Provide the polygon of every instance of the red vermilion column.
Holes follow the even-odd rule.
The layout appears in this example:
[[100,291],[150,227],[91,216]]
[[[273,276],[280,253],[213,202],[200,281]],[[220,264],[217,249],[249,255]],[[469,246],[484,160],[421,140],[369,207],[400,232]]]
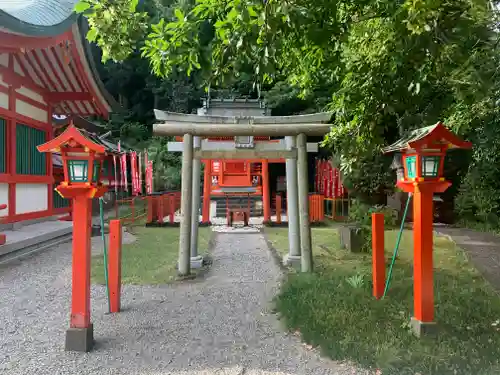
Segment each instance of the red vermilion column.
[[90,319],[90,277],[91,255],[92,200],[85,197],[76,197],[73,201],[73,243],[72,266],[72,298],[70,324],[70,328],[88,328],[91,326]]
[[379,300],[383,295],[385,286],[385,272],[384,241],[384,215],[381,213],[372,213],[372,268],[373,290],[373,296]]
[[[17,145],[16,134],[17,125],[15,120],[12,119],[7,121],[7,133],[8,139],[6,143],[7,149],[7,162],[6,166],[7,172],[10,176],[14,176],[17,174],[16,165],[16,156],[17,154],[16,149]],[[0,202],[1,203],[8,203],[8,212],[7,216],[12,217],[16,214],[16,183],[9,182],[8,198],[8,202]],[[16,90],[10,85],[8,90],[9,100],[8,106],[10,111],[15,111],[16,99]]]
[[262,160],[262,178],[263,200],[263,208],[264,220],[265,222],[270,221],[271,217],[270,197],[269,180],[269,167],[268,160]]
[[276,222],[277,224],[281,224],[281,207],[282,203],[281,196],[282,195],[278,194],[276,196]]
[[212,160],[206,160],[205,163],[204,176],[203,195],[202,218],[202,223],[210,223],[210,205],[211,183],[211,174]]
[[108,273],[110,297],[110,313],[116,313],[120,311],[121,297],[121,260],[122,238],[122,226],[120,220],[111,220],[110,223],[109,252]]
[[434,318],[433,268],[433,192],[428,189],[420,189],[419,185],[416,184],[413,197],[414,210],[413,217],[414,226],[413,230],[414,238],[414,319],[421,322],[426,323],[433,322]]

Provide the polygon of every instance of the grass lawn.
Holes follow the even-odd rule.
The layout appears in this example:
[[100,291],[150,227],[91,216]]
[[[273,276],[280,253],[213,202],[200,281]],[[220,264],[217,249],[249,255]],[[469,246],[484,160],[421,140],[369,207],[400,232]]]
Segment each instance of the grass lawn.
[[[138,238],[133,244],[124,244],[122,248],[122,284],[165,284],[174,281],[177,275],[176,266],[178,257],[179,229],[175,227],[153,228],[148,228],[142,226],[133,228],[133,234]],[[105,284],[104,274],[103,259],[102,255],[92,257],[92,282],[100,284]],[[209,227],[199,227],[199,248],[208,251],[208,244],[212,232]]]
[[[276,301],[278,310],[290,330],[301,332],[303,340],[312,345],[320,347],[325,355],[338,360],[351,360],[363,366],[380,369],[383,374],[452,374],[485,375],[500,374],[500,298],[467,259],[464,253],[445,237],[434,238],[435,282],[435,306],[440,335],[434,339],[416,339],[408,327],[413,308],[412,277],[412,233],[408,231],[404,233],[389,292],[385,299],[379,301],[372,298],[371,267],[371,254],[353,254],[340,249],[338,232],[334,227],[312,228],[313,249],[316,274],[291,273]],[[268,238],[279,252],[286,253],[288,246],[287,228],[265,228]],[[398,231],[386,231],[386,246],[387,258],[391,257]]]

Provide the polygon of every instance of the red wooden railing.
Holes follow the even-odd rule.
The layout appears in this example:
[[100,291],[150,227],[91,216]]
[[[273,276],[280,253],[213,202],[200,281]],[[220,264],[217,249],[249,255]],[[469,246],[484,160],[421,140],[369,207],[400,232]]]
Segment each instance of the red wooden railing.
[[319,194],[310,194],[309,197],[309,215],[310,221],[311,223],[320,222],[324,221],[325,217],[324,210],[324,196]]
[[147,213],[146,210],[147,205],[146,201],[147,197],[138,196],[136,197],[130,197],[122,199],[117,199],[115,202],[115,219],[119,219],[124,223],[129,223],[134,224],[139,220],[145,217]]
[[157,223],[161,224],[165,222],[165,217],[169,216],[167,220],[172,224],[175,222],[175,212],[180,209],[181,197],[180,192],[174,192],[172,193],[167,193],[159,195],[154,195],[146,197],[147,201],[147,223]]
[[[325,199],[323,195],[317,194],[309,194],[309,217],[311,223],[321,222],[325,220],[324,201]],[[276,223],[279,224],[281,223],[281,216],[284,211],[288,216],[287,208],[284,203],[284,199],[282,198],[281,194],[276,194],[273,198],[273,203],[275,207],[276,211]]]

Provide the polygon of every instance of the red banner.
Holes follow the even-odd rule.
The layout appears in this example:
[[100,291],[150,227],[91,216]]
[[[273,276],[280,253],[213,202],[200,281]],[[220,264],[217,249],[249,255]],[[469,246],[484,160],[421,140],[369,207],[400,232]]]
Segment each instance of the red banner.
[[114,179],[113,183],[115,188],[115,194],[117,194],[118,190],[119,181],[118,180],[118,173],[117,164],[116,155],[113,155],[113,161],[114,175]]
[[[146,190],[146,194],[150,194],[148,192],[147,186],[148,182],[148,171],[149,165],[148,152],[146,149],[144,152],[144,181],[145,179],[144,183]],[[141,189],[142,191],[142,186]]]
[[142,157],[142,153],[139,153],[138,156],[138,193],[143,194],[143,170]]
[[137,153],[134,151],[130,153],[131,164],[132,194],[137,196],[138,192],[138,180],[137,159]]
[[340,180],[340,174],[338,169],[333,167],[329,160],[319,159],[315,159],[315,191],[323,195],[327,198],[338,198],[343,197],[346,191],[342,184]]
[[120,156],[121,167],[122,185],[124,186],[124,190],[128,192],[128,188],[127,169],[127,154],[125,153]]
[[152,161],[147,161],[146,170],[146,193],[148,194],[152,194],[153,192],[153,165]]

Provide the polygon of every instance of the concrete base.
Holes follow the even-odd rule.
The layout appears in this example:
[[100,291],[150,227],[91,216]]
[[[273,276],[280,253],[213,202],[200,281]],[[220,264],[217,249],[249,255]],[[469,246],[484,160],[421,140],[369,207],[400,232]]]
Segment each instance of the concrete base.
[[292,267],[296,269],[300,270],[301,266],[301,257],[299,256],[295,256],[287,254],[283,258],[283,264],[288,267]]
[[88,352],[92,350],[94,344],[93,331],[93,326],[92,324],[87,328],[69,328],[66,332],[65,350],[67,351]]
[[422,322],[413,317],[412,316],[410,324],[413,332],[417,337],[433,337],[437,335],[437,324],[434,322]]
[[190,260],[190,268],[193,269],[198,269],[203,267],[203,258],[202,256],[198,256],[196,257],[191,257]]

